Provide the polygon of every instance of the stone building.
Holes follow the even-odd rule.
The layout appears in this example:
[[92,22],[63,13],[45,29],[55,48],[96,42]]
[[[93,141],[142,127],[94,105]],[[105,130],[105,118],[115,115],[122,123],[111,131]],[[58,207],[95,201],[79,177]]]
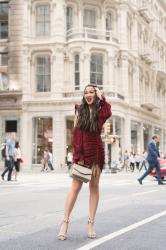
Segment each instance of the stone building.
[[[147,142],[153,134],[157,134],[161,137],[160,150],[166,152],[166,49],[166,0],[50,0],[0,0],[0,129],[1,144],[10,130],[15,129],[22,148],[25,167],[29,168],[41,163],[42,154],[45,147],[49,148],[53,153],[54,164],[57,169],[64,165],[67,148],[71,147],[71,140],[74,112],[74,104],[80,102],[83,90],[86,84],[91,83],[97,84],[104,93],[107,99],[112,105],[113,114],[107,125],[110,130],[106,142],[104,133],[103,136],[109,159],[118,158],[125,150],[137,152],[142,152],[146,147]],[[113,144],[112,137],[116,138]]]

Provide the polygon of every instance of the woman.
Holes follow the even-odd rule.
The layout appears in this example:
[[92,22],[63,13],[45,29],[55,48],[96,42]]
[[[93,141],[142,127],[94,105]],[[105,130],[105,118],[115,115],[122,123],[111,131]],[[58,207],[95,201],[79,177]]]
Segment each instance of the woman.
[[15,175],[15,180],[17,180],[18,172],[20,172],[20,166],[21,156],[21,152],[19,144],[19,142],[17,142],[15,143],[14,154],[14,161],[15,171],[13,175]]
[[[92,178],[89,184],[90,193],[89,206],[88,233],[88,237],[92,239],[96,237],[94,226],[94,222],[99,198],[99,181],[101,172],[103,168],[104,162],[104,150],[102,141],[100,136],[102,129],[102,127],[105,122],[111,115],[111,105],[107,103],[104,97],[98,88],[92,85],[87,85],[85,88],[81,106],[76,105],[76,112],[74,121],[73,144],[73,162],[77,163],[81,162],[88,166],[92,169]],[[82,186],[82,182],[78,180],[73,179],[71,188],[67,198],[65,206],[64,217],[60,230],[59,236],[58,236],[60,240],[67,240],[67,233],[69,218],[73,208],[79,192]]]

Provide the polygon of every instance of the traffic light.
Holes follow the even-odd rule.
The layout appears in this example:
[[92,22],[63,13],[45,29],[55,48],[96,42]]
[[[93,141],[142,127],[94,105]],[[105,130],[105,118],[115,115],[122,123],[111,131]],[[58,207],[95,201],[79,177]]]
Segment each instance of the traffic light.
[[105,134],[110,134],[111,130],[110,127],[110,123],[106,122],[105,127]]

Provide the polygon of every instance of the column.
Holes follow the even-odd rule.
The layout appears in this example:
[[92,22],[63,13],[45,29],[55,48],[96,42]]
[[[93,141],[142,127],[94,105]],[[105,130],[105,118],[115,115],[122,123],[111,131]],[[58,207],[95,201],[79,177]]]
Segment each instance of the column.
[[144,134],[143,129],[143,122],[141,122],[140,125],[140,152],[141,154],[144,150],[144,135],[143,132]]
[[53,34],[55,37],[55,41],[58,42],[63,42],[64,44],[66,37],[66,33],[65,29],[66,25],[65,20],[66,11],[65,6],[65,0],[60,0],[62,1],[56,0],[55,1],[56,6],[55,15],[55,34]]
[[129,79],[128,64],[128,56],[124,54],[125,55],[121,55],[121,82],[122,86],[121,87],[125,96],[127,102],[128,100],[129,102]]
[[163,129],[159,130],[161,131],[160,138],[160,150],[163,154],[164,152],[164,133]]
[[139,98],[140,94],[139,83],[139,69],[137,65],[135,67],[134,65],[133,78],[133,86],[134,84],[133,89],[133,96],[134,104],[137,106],[141,105],[140,104]]
[[8,66],[9,74],[9,89],[12,90],[21,90],[22,88],[22,83],[24,80],[25,75],[24,72],[25,67],[24,66],[24,51],[23,42],[25,34],[24,33],[24,22],[25,24],[24,15],[24,1],[20,0],[13,0],[9,2],[9,68]]
[[85,88],[83,87],[90,83],[90,54],[91,53],[87,52],[85,53],[84,54],[84,72],[83,76],[84,74],[83,82],[83,86],[80,87],[82,87],[81,91],[82,90]]
[[32,117],[29,116],[27,111],[25,109],[22,115],[21,114],[20,135],[20,141],[22,156],[24,162],[23,164],[23,168],[26,170],[30,170],[32,166],[32,153],[33,147],[32,143],[33,139],[32,140],[33,132],[33,121]]
[[79,2],[78,17],[78,28],[79,32],[81,32],[82,34],[83,28],[83,8],[81,3]]
[[108,83],[108,91],[113,91],[113,92],[117,91],[114,89],[116,88],[115,81],[115,74],[114,63],[114,59],[113,55],[109,54],[108,56],[108,60],[107,73],[108,77],[107,75]]
[[57,47],[54,53],[52,65],[52,90],[54,98],[60,98],[62,97],[62,93],[64,89],[64,48],[59,46],[60,47]]
[[119,22],[120,20],[119,26],[120,38],[121,48],[122,50],[126,50],[128,47],[128,38],[127,23],[127,6],[125,4],[121,4],[121,9],[119,11],[120,18]]
[[61,170],[61,168],[65,165],[66,147],[66,122],[65,118],[61,112],[60,111],[56,111],[54,116],[53,123],[53,160],[54,168],[57,170]]
[[129,153],[131,150],[131,123],[130,119],[128,115],[126,115],[125,123],[124,136],[124,150],[127,150]]

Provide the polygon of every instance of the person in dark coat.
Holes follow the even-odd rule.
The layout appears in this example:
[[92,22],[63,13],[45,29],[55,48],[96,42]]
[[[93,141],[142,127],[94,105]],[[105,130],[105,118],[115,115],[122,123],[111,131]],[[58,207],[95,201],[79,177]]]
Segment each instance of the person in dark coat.
[[[102,141],[101,136],[102,127],[105,122],[111,115],[111,105],[107,102],[105,98],[101,93],[99,89],[93,85],[87,85],[85,88],[83,97],[81,105],[76,105],[75,110],[76,112],[74,121],[73,142],[73,162],[77,163],[81,162],[88,166],[92,169],[92,178],[89,184],[90,193],[89,206],[88,233],[88,237],[92,239],[96,238],[96,234],[94,228],[94,222],[98,204],[99,198],[99,184],[100,174],[103,168],[104,162],[104,149]],[[64,214],[64,218],[60,230],[58,238],[65,241],[68,227],[69,218],[73,208],[79,192],[82,186],[82,182],[77,179],[73,179],[71,188],[67,197]]]
[[159,158],[160,160],[160,155],[156,145],[159,141],[159,137],[156,135],[155,134],[152,138],[152,139],[148,144],[147,150],[148,152],[147,158],[146,158],[149,164],[148,168],[144,174],[139,178],[138,177],[138,181],[141,185],[143,180],[143,179],[152,172],[153,169],[156,168],[158,183],[160,185],[164,184],[163,183],[161,178],[160,167]]

